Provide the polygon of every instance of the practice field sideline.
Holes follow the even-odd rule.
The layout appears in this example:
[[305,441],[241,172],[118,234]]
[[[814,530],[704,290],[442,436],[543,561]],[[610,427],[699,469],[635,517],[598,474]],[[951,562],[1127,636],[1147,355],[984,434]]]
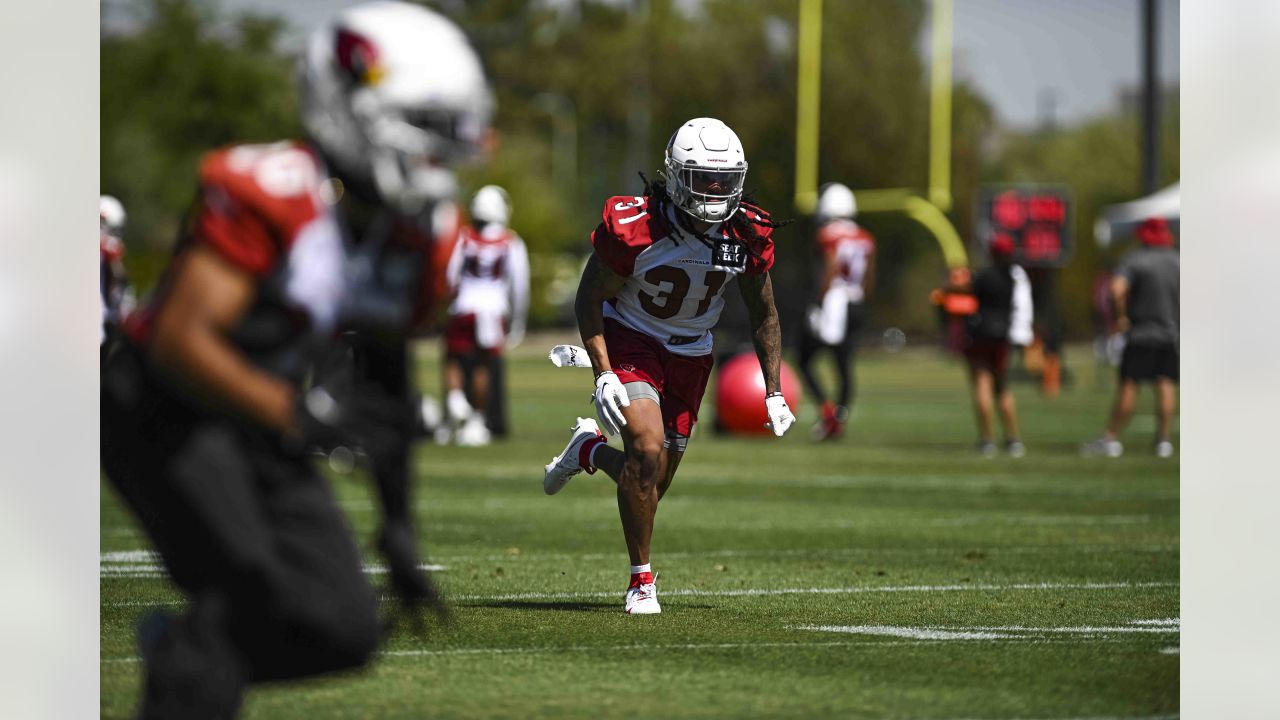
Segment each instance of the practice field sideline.
[[[575,416],[591,414],[589,370],[554,369],[543,355],[557,338],[532,337],[511,360],[513,439],[484,449],[424,446],[418,452],[417,502],[422,534],[435,575],[453,600],[453,622],[417,633],[402,623],[369,672],[250,692],[243,715],[254,718],[743,716],[943,718],[1165,718],[1179,713],[1178,463],[1151,455],[1151,398],[1144,393],[1122,459],[1081,459],[1077,444],[1099,432],[1110,398],[1110,378],[1095,383],[1093,362],[1083,348],[1068,354],[1078,382],[1058,400],[1044,400],[1027,384],[1016,385],[1028,456],[983,460],[972,451],[975,434],[961,364],[929,349],[867,354],[858,367],[859,399],[848,437],[819,446],[807,439],[816,411],[807,403],[792,434],[780,441],[723,439],[710,433],[710,393],[687,459],[659,511],[654,557],[663,615],[627,618],[621,611],[628,570],[612,485],[602,474],[578,476],[555,498],[541,493],[541,467],[562,448]],[[142,536],[103,482],[101,529],[101,709],[104,717],[129,717],[141,683],[133,627],[149,607],[180,602]],[[340,499],[363,543],[370,548],[378,511],[369,485],[358,475],[334,477]],[[422,388],[438,387],[438,363],[428,351],[419,367]],[[365,573],[378,585],[386,581],[381,559],[369,550]]]

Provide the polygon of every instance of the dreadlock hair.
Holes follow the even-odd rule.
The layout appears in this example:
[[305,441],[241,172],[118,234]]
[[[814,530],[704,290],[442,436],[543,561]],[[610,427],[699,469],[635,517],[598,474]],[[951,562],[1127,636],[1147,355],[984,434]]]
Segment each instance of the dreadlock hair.
[[[756,260],[762,259],[755,247],[762,239],[755,226],[761,226],[776,229],[790,224],[793,220],[774,221],[771,215],[759,207],[757,202],[751,194],[745,193],[740,198],[739,206],[735,211],[723,224],[729,229],[729,236],[742,244],[749,255]],[[647,179],[643,172],[638,172],[643,184],[643,195],[649,199],[652,206],[659,207],[670,202],[666,187],[666,179],[660,176],[651,181]],[[695,229],[687,213],[677,207],[673,214],[680,229],[709,247],[713,247],[718,238],[713,238]],[[673,241],[678,243],[679,239],[673,235]]]

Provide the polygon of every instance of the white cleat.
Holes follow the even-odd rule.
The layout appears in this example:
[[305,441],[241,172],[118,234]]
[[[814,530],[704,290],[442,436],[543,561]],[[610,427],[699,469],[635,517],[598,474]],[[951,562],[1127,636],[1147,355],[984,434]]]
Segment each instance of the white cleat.
[[484,416],[478,413],[473,413],[462,425],[456,433],[455,440],[459,446],[475,447],[487,445],[491,443],[491,434],[486,425]]
[[577,418],[577,422],[572,429],[572,436],[564,451],[544,467],[544,492],[549,495],[554,495],[564,488],[571,478],[582,472],[583,468],[579,462],[580,451],[583,443],[593,438],[603,436],[595,420],[588,418]]
[[1105,437],[1100,437],[1081,445],[1081,455],[1088,457],[1100,457],[1117,458],[1123,455],[1124,449],[1122,443],[1117,440],[1110,440]]
[[656,583],[647,583],[628,589],[625,598],[625,612],[631,615],[654,614],[661,614],[661,609],[657,597]]

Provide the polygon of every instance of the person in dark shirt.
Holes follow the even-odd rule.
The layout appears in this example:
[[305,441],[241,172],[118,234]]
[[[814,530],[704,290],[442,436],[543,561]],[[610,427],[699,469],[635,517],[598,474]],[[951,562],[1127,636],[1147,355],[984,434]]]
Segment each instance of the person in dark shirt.
[[1114,300],[1115,330],[1124,333],[1125,343],[1119,374],[1120,382],[1106,429],[1102,435],[1082,447],[1083,455],[1117,457],[1123,454],[1123,446],[1119,439],[1133,414],[1139,382],[1155,383],[1157,406],[1157,428],[1154,449],[1159,458],[1171,457],[1174,451],[1170,438],[1170,428],[1176,400],[1176,387],[1179,375],[1179,254],[1173,246],[1173,236],[1164,220],[1153,217],[1142,224],[1135,234],[1142,246],[1123,257],[1112,280],[1111,289]]
[[1012,262],[1013,244],[1007,236],[1001,236],[992,240],[989,248],[991,264],[973,274],[970,289],[977,302],[977,311],[967,319],[964,355],[969,365],[975,411],[979,432],[978,452],[987,457],[995,456],[996,447],[993,437],[993,409],[998,406],[1004,432],[1006,450],[1013,458],[1025,455],[1025,447],[1020,439],[1015,402],[1006,380],[1011,331],[1015,324],[1015,272],[1020,272]]

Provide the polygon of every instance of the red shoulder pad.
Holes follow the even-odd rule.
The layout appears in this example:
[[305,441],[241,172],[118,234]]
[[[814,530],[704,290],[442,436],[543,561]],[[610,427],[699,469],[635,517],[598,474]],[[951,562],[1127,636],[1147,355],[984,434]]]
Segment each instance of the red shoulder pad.
[[324,212],[320,194],[324,174],[317,158],[309,149],[299,143],[286,142],[267,145],[239,145],[211,152],[203,158],[200,169],[200,195],[194,217],[193,238],[211,247],[230,262],[255,275],[267,274],[287,250],[300,229]]
[[591,239],[596,253],[613,272],[625,277],[632,274],[637,256],[656,241],[649,225],[654,219],[649,210],[647,197],[639,196],[617,196],[607,199],[602,212],[602,221],[592,234]]
[[[774,243],[772,239],[773,228],[758,224],[752,224],[759,239],[750,243],[752,251],[749,255],[745,275],[759,275],[768,272],[775,262]],[[758,209],[748,205],[742,205],[739,210],[744,213],[749,220],[763,219],[763,214]]]

